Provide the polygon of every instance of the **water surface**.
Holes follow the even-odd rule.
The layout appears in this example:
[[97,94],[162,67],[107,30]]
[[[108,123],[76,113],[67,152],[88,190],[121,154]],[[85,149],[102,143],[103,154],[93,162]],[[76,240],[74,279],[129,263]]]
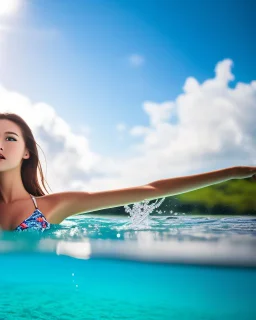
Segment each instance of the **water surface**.
[[130,217],[79,215],[67,219],[60,225],[54,225],[42,234],[31,232],[16,233],[3,231],[0,235],[0,262],[1,266],[0,283],[0,319],[80,319],[252,319],[256,318],[255,298],[256,276],[256,218],[252,216],[188,216],[182,215],[168,216],[150,216],[147,225],[131,225]]

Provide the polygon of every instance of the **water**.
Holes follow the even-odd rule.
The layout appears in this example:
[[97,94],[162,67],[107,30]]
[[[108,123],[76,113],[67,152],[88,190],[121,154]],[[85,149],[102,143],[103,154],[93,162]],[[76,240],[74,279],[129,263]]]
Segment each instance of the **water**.
[[128,225],[134,229],[140,228],[144,226],[149,226],[150,218],[150,214],[158,208],[162,203],[165,199],[165,198],[160,199],[162,200],[157,200],[151,204],[149,204],[150,200],[145,200],[141,202],[135,203],[131,206],[133,207],[131,209],[128,205],[124,206],[125,210],[125,212],[129,213],[129,214],[131,218],[131,224],[129,221]]
[[182,214],[166,216],[160,216],[153,211],[154,216],[146,216],[138,225],[128,216],[115,217],[110,215],[103,216],[89,215],[75,216],[65,220],[61,225],[53,225],[52,229],[40,234],[33,232],[22,233],[2,232],[0,236],[0,319],[169,319],[256,319],[255,295],[256,281],[256,218],[252,216],[190,216]]

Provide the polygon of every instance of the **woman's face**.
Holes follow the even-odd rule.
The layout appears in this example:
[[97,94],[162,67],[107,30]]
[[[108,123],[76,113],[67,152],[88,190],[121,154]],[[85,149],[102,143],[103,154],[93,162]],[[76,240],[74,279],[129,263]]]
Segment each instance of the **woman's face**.
[[[0,172],[7,171],[15,168],[21,165],[23,159],[29,158],[29,154],[26,149],[24,140],[20,129],[18,125],[13,122],[9,120],[5,120],[1,119],[0,122],[0,152],[6,159],[0,159]],[[14,133],[7,133],[12,132]],[[27,154],[27,156],[24,155]]]

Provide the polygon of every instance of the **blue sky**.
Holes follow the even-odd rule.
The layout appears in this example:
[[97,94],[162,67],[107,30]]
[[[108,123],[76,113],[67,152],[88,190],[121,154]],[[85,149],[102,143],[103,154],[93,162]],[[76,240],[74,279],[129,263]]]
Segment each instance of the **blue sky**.
[[[255,143],[254,136],[248,136],[252,129],[249,115],[254,114],[255,104],[251,103],[255,88],[250,85],[250,92],[245,90],[242,95],[238,89],[234,91],[236,102],[231,96],[227,98],[228,88],[235,88],[239,82],[247,84],[254,80],[256,75],[254,38],[256,1],[211,1],[117,0],[19,0],[22,5],[16,14],[10,17],[0,16],[0,27],[4,26],[0,36],[1,44],[0,81],[10,92],[15,91],[30,99],[32,103],[43,102],[51,106],[59,117],[70,125],[73,133],[80,133],[82,126],[90,128],[90,134],[84,133],[88,137],[91,149],[102,156],[112,156],[114,162],[116,156],[129,153],[130,149],[139,138],[127,132],[134,127],[144,127],[147,134],[143,145],[137,144],[137,149],[154,144],[154,141],[165,144],[163,137],[177,133],[169,127],[164,131],[165,122],[159,131],[150,128],[150,121],[157,122],[157,118],[166,119],[172,103],[176,105],[171,114],[168,124],[188,123],[184,119],[190,118],[194,124],[206,106],[212,106],[208,113],[213,120],[215,105],[222,103],[231,111],[230,105],[239,107],[234,113],[234,122],[228,124],[226,130],[233,128],[245,141]],[[239,155],[237,162],[244,157],[240,155],[245,152],[244,160],[253,158],[245,155],[254,148],[248,145],[246,150],[234,149],[227,155],[227,148],[220,145],[223,133],[221,127],[215,147],[209,151],[207,147],[207,141],[190,150],[193,143],[185,146],[186,137],[208,137],[213,131],[209,123],[207,132],[196,125],[193,130],[183,134],[181,130],[180,140],[168,150],[178,153],[180,144],[185,151],[179,155],[179,159],[184,159],[184,154],[190,159],[180,172],[185,172],[192,162],[202,164],[212,158],[219,159],[221,152],[223,162],[218,161],[219,165],[228,165],[234,154]],[[226,93],[217,102],[214,100],[219,91],[205,89],[203,103],[197,95],[193,99],[186,93],[186,104],[181,107],[177,101],[184,93],[184,85],[190,76],[201,84],[215,78],[217,64],[227,60],[233,63],[224,62],[220,68],[225,80],[230,71],[234,76],[234,81],[224,81],[223,87]],[[236,117],[240,111],[242,115],[248,115],[248,122],[240,122],[241,127],[234,129],[238,122]],[[127,126],[123,133],[118,132],[116,126],[122,122]],[[186,114],[185,110],[190,104],[196,111]],[[198,160],[197,153],[203,154],[205,150],[205,158]],[[152,103],[145,113],[146,102]],[[230,119],[231,115],[223,111],[223,115]],[[225,137],[229,137],[229,131],[225,131]],[[208,144],[213,144],[214,139],[210,139]],[[244,96],[245,102],[240,99],[240,95]],[[217,122],[221,124],[221,115]],[[166,102],[166,107],[159,108]],[[230,132],[230,139],[235,136]],[[219,111],[224,107],[220,104]],[[192,101],[199,101],[192,105]],[[215,128],[217,124],[210,124]],[[245,145],[237,138],[240,144]]]
[[[142,110],[142,103],[146,100],[161,102],[172,99],[181,93],[185,80],[189,76],[194,76],[200,81],[213,77],[215,64],[222,59],[229,58],[234,62],[235,81],[229,85],[233,86],[237,81],[249,82],[256,75],[255,60],[256,53],[253,44],[253,32],[256,28],[254,17],[256,6],[254,1],[182,1],[100,0],[78,0],[74,1],[68,0],[61,1],[36,0],[27,2],[26,13],[19,18],[18,23],[26,28],[45,29],[50,31],[47,37],[24,36],[21,42],[12,34],[14,41],[9,40],[9,65],[5,67],[2,81],[11,89],[17,90],[27,95],[34,101],[44,101],[53,106],[63,117],[75,127],[82,125],[90,126],[92,130],[91,137],[95,150],[105,153],[119,152],[123,145],[129,143],[129,136],[120,141],[114,139],[116,134],[115,125],[120,122],[124,122],[129,126],[137,124],[147,124],[148,120]],[[129,62],[130,55],[141,55],[145,63],[133,67]],[[17,57],[17,48],[21,57]]]

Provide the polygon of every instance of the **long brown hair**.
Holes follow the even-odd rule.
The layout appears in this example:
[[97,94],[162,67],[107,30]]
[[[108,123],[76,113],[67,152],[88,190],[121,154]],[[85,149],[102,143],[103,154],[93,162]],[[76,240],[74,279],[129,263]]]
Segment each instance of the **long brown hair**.
[[[49,193],[45,186],[45,180],[43,173],[41,164],[39,160],[37,145],[38,145],[35,140],[31,130],[25,121],[21,117],[16,114],[12,113],[0,113],[0,121],[1,119],[12,121],[20,127],[25,144],[26,147],[30,153],[30,158],[24,160],[21,167],[21,176],[24,187],[27,192],[35,196],[41,196],[45,195],[45,194],[39,183],[38,176],[38,172],[39,172],[42,185],[45,191],[49,194]],[[50,185],[46,182],[48,186]],[[1,191],[0,193],[2,198]]]

